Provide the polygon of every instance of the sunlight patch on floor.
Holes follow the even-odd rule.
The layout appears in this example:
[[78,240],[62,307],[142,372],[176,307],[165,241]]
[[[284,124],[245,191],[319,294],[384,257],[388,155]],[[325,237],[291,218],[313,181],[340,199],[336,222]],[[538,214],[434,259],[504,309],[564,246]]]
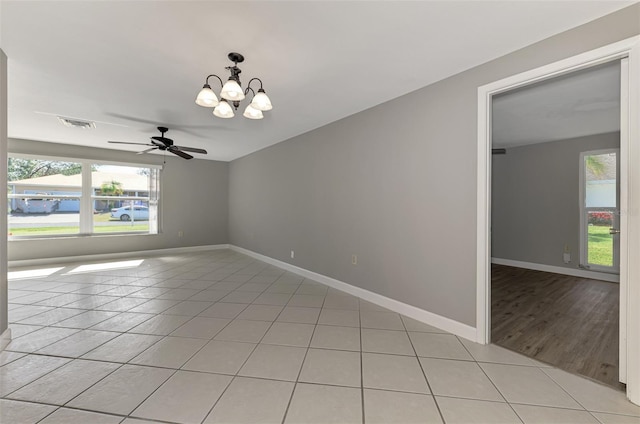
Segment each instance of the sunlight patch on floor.
[[11,280],[25,279],[34,278],[40,278],[49,276],[53,274],[58,271],[63,269],[63,267],[58,267],[54,268],[49,268],[28,270],[18,271],[14,271],[8,272],[8,279]]
[[143,258],[139,260],[121,261],[115,262],[92,264],[88,264],[79,266],[68,272],[67,274],[74,274],[87,272],[91,272],[120,269],[133,268],[140,266],[144,262]]

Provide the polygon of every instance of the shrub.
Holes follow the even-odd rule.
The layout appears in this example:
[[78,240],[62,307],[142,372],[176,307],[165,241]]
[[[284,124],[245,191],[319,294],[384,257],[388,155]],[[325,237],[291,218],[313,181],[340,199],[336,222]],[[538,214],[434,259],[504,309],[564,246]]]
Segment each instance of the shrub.
[[588,215],[588,224],[590,225],[603,226],[607,226],[612,225],[613,217],[613,212],[590,212]]

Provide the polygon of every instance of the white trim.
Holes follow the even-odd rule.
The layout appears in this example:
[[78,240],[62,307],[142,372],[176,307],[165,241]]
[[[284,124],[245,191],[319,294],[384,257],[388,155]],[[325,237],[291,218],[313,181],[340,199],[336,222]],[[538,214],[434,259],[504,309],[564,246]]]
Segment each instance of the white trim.
[[[93,234],[94,206],[93,200],[91,197],[94,193],[92,178],[91,164],[82,160],[81,187],[80,207],[79,214],[79,233],[85,235]],[[32,237],[37,239],[37,236]],[[52,234],[50,237],[54,237]]]
[[4,350],[11,341],[12,339],[12,335],[11,330],[12,329],[8,328],[0,335],[0,352]]
[[491,263],[501,265],[547,272],[565,275],[585,278],[617,283],[619,283],[619,275],[610,273],[589,271],[589,270],[562,267],[528,262],[506,259],[491,257]]
[[492,144],[491,139],[491,126],[490,128],[492,105],[492,97],[488,90],[481,87],[478,90],[478,116],[477,123],[478,127],[477,174],[477,232],[476,236],[477,246],[476,270],[477,274],[476,304],[476,342],[482,344],[490,344],[491,314],[490,316],[491,293],[489,289],[490,275],[489,257],[491,250],[491,178],[492,174],[490,169]]
[[[622,131],[628,130],[627,140],[621,140],[621,156],[626,146],[628,163],[640,163],[640,121],[634,117],[640,116],[640,35],[630,38],[488,84],[478,88],[478,112],[477,213],[477,304],[476,341],[487,344],[490,340],[490,279],[488,268],[490,257],[490,207],[491,193],[490,189],[491,167],[490,157],[491,141],[491,100],[494,95],[531,84],[614,60],[629,59],[628,116],[634,119],[621,118]],[[620,211],[626,216],[628,226],[621,225],[621,289],[627,285],[627,304],[620,309],[626,311],[627,335],[626,356],[627,360],[627,398],[640,406],[640,330],[640,261],[626,259],[640,257],[640,204],[640,168],[628,166],[628,187],[620,187],[627,192],[621,192],[621,198],[627,195],[628,205]],[[624,302],[625,293],[621,293],[621,302]]]
[[630,147],[629,114],[629,93],[631,81],[629,70],[629,59],[624,57],[621,61],[621,75],[620,112],[621,116],[619,170],[619,207],[621,212],[618,217],[620,234],[618,255],[620,259],[619,267],[620,272],[619,339],[619,345],[626,348],[620,350],[619,365],[619,381],[626,384],[627,380],[627,366],[628,360],[627,331],[632,331],[627,322],[629,314],[627,310],[629,292],[628,291],[628,262],[629,254],[628,243],[629,239],[628,214],[621,211],[628,211],[629,189],[629,161]]
[[476,333],[476,329],[465,324],[421,309],[353,285],[290,264],[234,245],[229,245],[230,249],[278,267],[321,283],[333,288],[355,296],[367,301],[440,329],[475,342]]
[[229,244],[221,244],[219,245],[208,245],[172,248],[138,251],[111,253],[84,255],[33,259],[9,261],[8,264],[9,269],[13,268],[59,264],[88,261],[100,261],[114,259],[145,257],[160,255],[181,254],[211,250],[228,249]]
[[[621,296],[621,300],[626,294],[626,301],[627,345],[626,354],[627,376],[627,397],[633,402],[640,405],[640,316],[640,248],[640,166],[627,166],[628,173],[625,187],[625,177],[621,178],[621,188],[626,191],[628,204],[622,204],[624,215],[622,219],[626,219],[626,230],[623,221],[621,228],[621,247],[626,250],[627,254],[623,256],[621,248],[621,289],[626,285],[625,293]],[[625,128],[628,132],[624,144],[628,152],[626,158],[629,164],[640,164],[640,107],[640,37],[636,37],[636,43],[631,46],[629,53],[629,83],[628,114],[629,120],[625,122]]]

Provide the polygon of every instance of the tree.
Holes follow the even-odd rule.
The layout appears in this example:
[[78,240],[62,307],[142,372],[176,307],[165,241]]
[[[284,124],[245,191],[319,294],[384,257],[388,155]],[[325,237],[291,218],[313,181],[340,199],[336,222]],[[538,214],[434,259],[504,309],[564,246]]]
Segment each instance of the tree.
[[[121,196],[124,192],[122,185],[122,183],[113,180],[109,182],[103,182],[100,189],[101,195],[106,196]],[[111,201],[107,200],[107,210],[111,209]]]
[[7,177],[8,181],[13,181],[58,174],[69,175],[74,175],[82,173],[82,165],[78,163],[33,159],[26,159],[9,157],[8,162]]
[[588,170],[592,172],[596,177],[602,177],[606,172],[606,165],[599,156],[592,155],[588,155],[585,159],[585,164]]

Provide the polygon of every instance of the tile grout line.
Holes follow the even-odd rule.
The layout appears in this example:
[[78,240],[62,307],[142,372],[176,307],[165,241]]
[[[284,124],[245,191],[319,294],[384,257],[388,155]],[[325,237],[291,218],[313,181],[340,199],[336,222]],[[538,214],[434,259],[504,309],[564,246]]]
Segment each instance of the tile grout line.
[[[17,391],[34,382],[44,377],[71,362],[71,360],[70,360],[66,362],[57,367],[42,375],[17,388],[17,389],[11,391],[1,397],[2,398],[7,399],[11,399],[7,397],[9,396]],[[41,356],[45,356],[47,355],[43,355]],[[66,359],[68,358],[63,358]]]
[[406,335],[409,340],[415,355],[416,360],[421,370],[428,388],[437,410],[441,420],[442,420],[442,423],[446,423],[445,419],[440,406],[437,400],[434,392],[421,362],[414,345],[413,341],[410,336],[409,332],[406,327],[405,323],[401,315],[400,317],[401,322],[405,330]]
[[[310,338],[309,341],[309,345],[306,349],[305,354],[301,363],[293,388],[282,419],[281,424],[285,424],[286,419],[289,412],[290,407],[298,385],[300,377],[309,351],[311,342],[316,331],[320,315],[318,313],[318,317]],[[320,307],[321,311],[326,299],[326,294],[323,299],[322,305]],[[305,278],[302,282],[298,288],[304,284]]]
[[[136,406],[129,412],[128,417],[129,417],[145,402],[149,399],[162,387],[180,371],[182,366],[183,366],[205,347],[209,343],[206,343],[192,355],[178,368],[174,370],[174,372]],[[233,320],[230,320],[217,334],[229,325]],[[164,335],[163,339],[159,340],[154,345],[169,336],[168,335]],[[191,318],[183,324],[183,325],[191,321],[194,317]],[[135,356],[137,357],[145,351],[149,349],[150,347],[139,354]],[[160,313],[155,316],[162,314]],[[134,365],[133,363],[129,365]],[[229,384],[232,382],[230,380]]]
[[127,364],[116,364],[119,366],[107,374],[103,377],[99,379],[76,395],[67,401],[62,405],[59,407],[64,407],[74,400],[75,399],[80,396],[93,387],[114,373],[122,368],[122,367]]
[[[572,399],[586,411],[591,412],[566,389],[551,376],[547,373],[545,372],[543,368],[539,367],[536,367],[546,376]],[[593,411],[596,412],[598,411]]]
[[[8,398],[1,398],[8,401],[23,403],[30,403],[48,406],[85,411],[117,416],[127,417],[129,415],[120,414],[74,406],[53,404],[39,401],[27,400]],[[249,377],[239,376],[232,374],[212,373],[201,371],[191,371],[195,373],[212,374],[233,377],[248,378],[260,380],[288,383],[292,383],[292,381],[261,377]],[[483,400],[471,398],[447,395],[436,395],[441,398],[460,399],[485,402],[504,405],[505,402],[490,400]],[[368,390],[376,391],[412,394],[427,395],[423,393],[392,389],[368,388]],[[525,403],[515,403],[513,404],[571,411],[581,411],[576,409],[527,404]],[[305,384],[320,386],[327,386],[339,388],[355,388],[357,387],[323,383],[305,382]],[[617,416],[636,418],[638,416],[616,413],[595,411]],[[141,367],[150,368],[168,369],[178,371],[180,370],[166,368],[141,365]],[[150,420],[161,422],[169,422],[155,419]],[[584,412],[592,412],[590,411],[582,411]]]
[[[59,408],[63,407],[76,398],[88,390],[99,382],[103,380],[121,368],[122,368],[123,364],[113,363],[119,365],[110,372],[101,378],[97,380],[88,387],[83,390],[79,393],[61,405],[53,404],[48,404],[44,402],[35,402],[30,400],[25,402],[30,402],[43,404],[57,406],[59,410]],[[71,363],[78,358],[74,359],[71,359],[60,367],[59,367],[21,387],[19,390],[25,387],[30,384],[34,383],[41,379],[47,375]],[[39,355],[41,356],[52,357],[56,357],[49,355]],[[18,390],[15,390],[8,395],[16,392]],[[67,357],[63,359],[68,359]]]
[[506,397],[489,376],[484,369],[480,365],[473,354],[469,350],[465,344],[460,340],[458,336],[455,336],[458,341],[473,359],[475,364],[481,371],[503,399],[504,401],[518,418],[524,424],[524,419],[520,415],[506,398]]
[[[243,377],[238,375],[238,374],[242,368],[253,354],[257,348],[260,342],[264,337],[271,327],[270,325],[269,328],[261,338],[251,351],[247,357],[239,367],[234,375],[231,375],[231,379],[225,388],[205,415],[202,422],[203,422],[209,417],[213,410],[222,398],[236,378]],[[236,319],[240,314],[239,314],[230,321],[228,325]],[[217,334],[218,334],[224,329],[221,329]],[[211,341],[215,340],[212,337]],[[202,373],[202,371],[196,371]],[[224,341],[223,339],[219,341]],[[194,358],[192,356],[190,359]],[[188,362],[188,361],[184,363],[186,364]],[[248,343],[250,342],[245,342]]]
[[[268,328],[258,342],[254,347],[247,357],[236,371],[235,375],[233,375],[231,380],[217,399],[205,415],[203,422],[210,416],[213,410],[222,398],[228,389],[231,385],[238,377],[245,378],[245,377],[238,375],[241,370],[256,350],[277,319],[284,310],[284,305],[281,310]],[[247,309],[250,305],[254,305],[251,303],[242,311],[232,319],[228,325],[233,321],[239,317],[243,311]],[[276,282],[269,284],[269,287],[275,283]],[[216,334],[218,334],[223,330],[221,330]]]

